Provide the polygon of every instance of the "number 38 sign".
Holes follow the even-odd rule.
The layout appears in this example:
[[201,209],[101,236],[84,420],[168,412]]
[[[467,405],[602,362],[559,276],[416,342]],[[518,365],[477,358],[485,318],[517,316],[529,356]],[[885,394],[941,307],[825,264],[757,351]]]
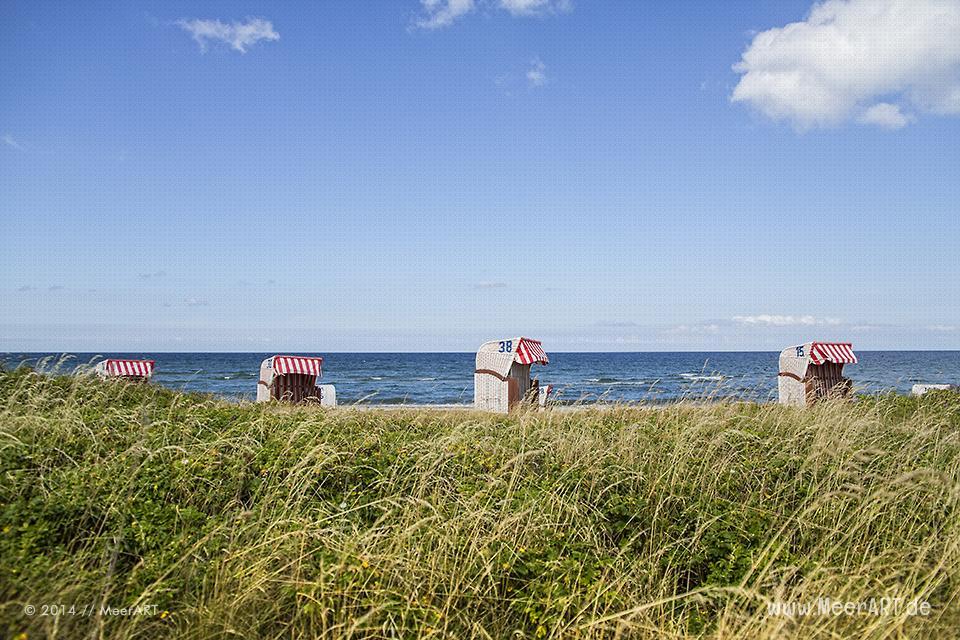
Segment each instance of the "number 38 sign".
[[508,340],[506,341],[499,341],[499,352],[504,353],[508,353],[512,352],[513,340]]

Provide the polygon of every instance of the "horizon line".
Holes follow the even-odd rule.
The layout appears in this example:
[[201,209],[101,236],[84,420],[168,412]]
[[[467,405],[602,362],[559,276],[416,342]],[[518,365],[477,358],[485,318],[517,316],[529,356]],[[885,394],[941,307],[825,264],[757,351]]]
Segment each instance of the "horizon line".
[[[341,350],[315,351],[300,349],[277,351],[203,350],[172,351],[168,350],[131,350],[54,350],[32,351],[22,350],[0,351],[0,355],[22,355],[71,356],[79,354],[101,355],[105,353],[128,354],[140,353],[161,354],[256,354],[274,353],[282,355],[287,354],[330,354],[345,355],[419,354],[428,355],[451,354],[475,354],[475,351],[400,351],[390,350],[368,351],[345,351]],[[652,353],[776,353],[795,345],[787,345],[779,349],[730,349],[694,350],[690,349],[668,350],[588,350],[584,351],[550,350],[553,354],[585,354],[594,353],[603,354],[620,353],[629,354]],[[890,348],[886,349],[871,348],[856,350],[861,352],[960,352],[960,348]]]

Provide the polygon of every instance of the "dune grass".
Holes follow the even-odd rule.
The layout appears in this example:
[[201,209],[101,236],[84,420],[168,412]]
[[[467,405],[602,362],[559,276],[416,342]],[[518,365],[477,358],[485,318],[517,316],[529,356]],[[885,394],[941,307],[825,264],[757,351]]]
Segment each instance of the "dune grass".
[[[363,411],[234,404],[149,386],[98,382],[89,378],[48,377],[22,370],[0,374],[0,633],[31,638],[310,638],[314,637],[571,638],[835,638],[956,637],[960,622],[960,394],[942,393],[913,398],[892,396],[802,410],[748,403],[527,413],[506,417],[467,412]],[[903,599],[875,613],[782,615],[772,608],[784,603],[862,602],[886,597]],[[40,615],[43,605],[64,605],[61,615]],[[929,614],[919,615],[911,601],[930,603]],[[126,616],[101,609],[143,608]]]

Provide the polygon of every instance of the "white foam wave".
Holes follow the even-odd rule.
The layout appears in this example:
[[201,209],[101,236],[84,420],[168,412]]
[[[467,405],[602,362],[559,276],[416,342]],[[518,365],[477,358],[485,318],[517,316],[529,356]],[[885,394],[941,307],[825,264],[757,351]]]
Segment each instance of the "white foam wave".
[[724,376],[720,375],[705,375],[689,373],[681,373],[679,377],[692,381],[720,381],[724,380]]

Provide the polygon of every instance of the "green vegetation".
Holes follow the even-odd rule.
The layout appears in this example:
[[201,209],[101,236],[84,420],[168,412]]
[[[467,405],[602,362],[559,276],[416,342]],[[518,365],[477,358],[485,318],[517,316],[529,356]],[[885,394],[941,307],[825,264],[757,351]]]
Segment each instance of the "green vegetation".
[[[33,638],[429,637],[444,638],[636,637],[665,638],[956,637],[960,622],[960,394],[943,393],[914,398],[891,396],[805,410],[749,404],[541,412],[502,417],[469,412],[344,410],[234,404],[142,385],[47,377],[21,370],[0,375],[0,634]],[[930,615],[911,615],[906,606],[885,615],[771,615],[770,603],[815,603],[820,596],[842,602],[891,597],[930,602]],[[100,606],[121,607],[149,606],[140,616],[101,613]],[[42,616],[42,605],[76,606],[74,614]]]

